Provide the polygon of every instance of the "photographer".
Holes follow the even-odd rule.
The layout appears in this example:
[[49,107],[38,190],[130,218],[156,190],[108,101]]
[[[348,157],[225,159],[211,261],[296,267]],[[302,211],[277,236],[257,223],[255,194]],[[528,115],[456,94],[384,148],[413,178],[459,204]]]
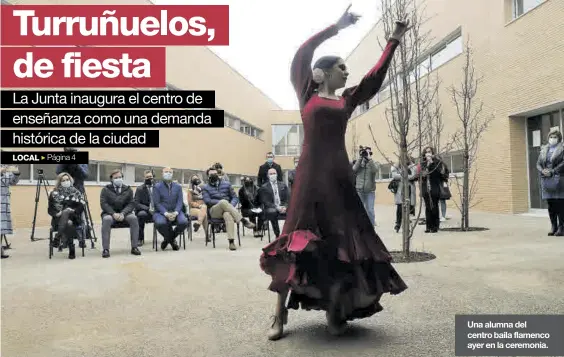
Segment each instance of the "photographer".
[[375,225],[375,215],[374,210],[376,183],[375,183],[378,167],[378,166],[372,159],[372,151],[370,147],[366,147],[360,146],[359,153],[360,157],[353,165],[353,170],[355,177],[355,184],[357,192],[363,203],[373,226]]
[[83,196],[79,190],[73,186],[73,178],[67,173],[63,172],[57,176],[55,184],[55,189],[50,193],[48,203],[48,214],[52,217],[51,226],[57,233],[53,241],[53,246],[58,248],[62,241],[64,247],[69,246],[69,259],[75,259],[75,247],[72,239],[77,236],[78,228],[82,223],[80,218],[84,209],[84,200]]
[[[56,169],[56,173],[60,174],[64,172],[68,173],[74,180],[74,187],[77,188],[83,195],[85,192],[84,183],[88,176],[89,172],[89,164],[59,164]],[[76,148],[69,147],[65,147],[63,151],[70,153],[77,152]]]
[[[19,181],[20,177],[19,167],[15,166],[10,166],[2,165],[0,175],[1,190],[0,194],[1,198],[0,208],[1,214],[1,233],[3,236],[7,234],[13,234],[13,230],[11,212],[11,207],[10,198],[11,194],[10,190],[10,186],[16,185]],[[4,253],[4,249],[2,246],[1,255],[2,259],[10,257]]]

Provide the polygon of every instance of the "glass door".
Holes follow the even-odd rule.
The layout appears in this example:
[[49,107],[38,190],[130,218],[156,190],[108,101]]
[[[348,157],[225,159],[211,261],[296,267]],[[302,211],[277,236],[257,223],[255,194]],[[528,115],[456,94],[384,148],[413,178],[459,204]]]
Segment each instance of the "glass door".
[[529,173],[530,197],[530,204],[532,209],[547,209],[547,202],[542,200],[540,177],[536,166],[540,151],[543,145],[547,144],[548,136],[549,132],[553,129],[561,130],[561,125],[560,110],[555,112],[527,118],[527,141]]

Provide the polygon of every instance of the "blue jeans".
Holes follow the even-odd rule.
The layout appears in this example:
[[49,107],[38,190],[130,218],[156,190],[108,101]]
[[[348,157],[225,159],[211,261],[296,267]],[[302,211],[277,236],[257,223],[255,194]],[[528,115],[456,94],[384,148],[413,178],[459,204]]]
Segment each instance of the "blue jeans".
[[440,200],[441,212],[443,218],[446,218],[446,214],[447,208],[446,200]]
[[375,223],[375,214],[374,210],[375,200],[375,191],[369,192],[363,192],[357,191],[358,194],[363,204],[371,222],[374,227]]

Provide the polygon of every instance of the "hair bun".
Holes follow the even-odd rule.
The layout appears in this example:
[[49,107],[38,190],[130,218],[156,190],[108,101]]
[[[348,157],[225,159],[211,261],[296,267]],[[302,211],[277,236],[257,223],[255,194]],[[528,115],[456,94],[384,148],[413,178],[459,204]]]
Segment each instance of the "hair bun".
[[320,84],[324,81],[325,77],[325,74],[323,70],[319,68],[315,68],[312,72],[313,80],[315,83]]

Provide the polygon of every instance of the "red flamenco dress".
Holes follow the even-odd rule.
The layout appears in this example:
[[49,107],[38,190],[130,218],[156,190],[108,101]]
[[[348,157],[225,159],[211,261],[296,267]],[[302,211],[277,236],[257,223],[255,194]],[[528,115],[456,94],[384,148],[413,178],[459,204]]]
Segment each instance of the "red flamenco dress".
[[291,69],[291,80],[299,97],[301,114],[305,133],[302,152],[297,170],[286,220],[281,236],[265,247],[260,260],[261,269],[273,278],[269,289],[277,293],[292,289],[287,308],[297,309],[333,311],[343,321],[369,317],[383,309],[379,302],[384,293],[398,294],[408,288],[391,264],[391,256],[374,229],[353,184],[353,174],[345,146],[345,134],[347,122],[355,108],[375,95],[380,88],[399,42],[395,40],[389,41],[378,63],[362,80],[359,85],[345,90],[338,101],[320,97],[315,92],[311,66],[314,50],[325,40],[337,34],[337,26],[331,26],[314,36],[301,46],[294,58]]

